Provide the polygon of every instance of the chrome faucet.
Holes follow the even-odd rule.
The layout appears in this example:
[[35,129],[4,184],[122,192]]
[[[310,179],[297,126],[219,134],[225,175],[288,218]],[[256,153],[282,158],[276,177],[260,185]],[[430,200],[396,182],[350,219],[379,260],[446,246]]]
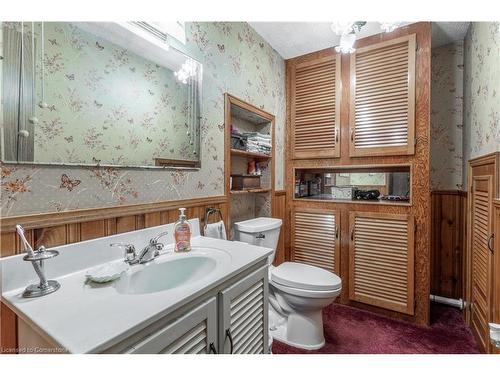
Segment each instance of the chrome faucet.
[[137,255],[134,245],[131,244],[115,243],[110,244],[110,246],[119,246],[124,247],[125,251],[124,256],[124,261],[131,265],[136,264],[144,264],[149,262],[153,260],[160,255],[160,251],[164,248],[164,244],[158,242],[159,238],[160,238],[168,234],[168,232],[162,232],[150,240],[148,245]]

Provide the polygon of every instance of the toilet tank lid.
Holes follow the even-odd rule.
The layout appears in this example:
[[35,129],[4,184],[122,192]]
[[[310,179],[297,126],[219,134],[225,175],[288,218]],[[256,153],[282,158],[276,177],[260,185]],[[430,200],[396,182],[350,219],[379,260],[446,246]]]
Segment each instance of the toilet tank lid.
[[282,220],[280,219],[264,217],[260,217],[258,218],[252,219],[234,223],[236,229],[241,232],[250,233],[256,233],[270,230],[278,228],[282,226]]

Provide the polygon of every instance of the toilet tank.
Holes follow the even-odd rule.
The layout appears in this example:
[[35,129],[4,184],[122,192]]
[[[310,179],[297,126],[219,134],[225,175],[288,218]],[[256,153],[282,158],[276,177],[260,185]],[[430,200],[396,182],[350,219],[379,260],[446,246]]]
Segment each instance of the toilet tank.
[[272,249],[273,253],[269,257],[269,263],[272,264],[279,239],[280,230],[282,223],[281,219],[262,217],[257,218],[234,223],[235,240]]

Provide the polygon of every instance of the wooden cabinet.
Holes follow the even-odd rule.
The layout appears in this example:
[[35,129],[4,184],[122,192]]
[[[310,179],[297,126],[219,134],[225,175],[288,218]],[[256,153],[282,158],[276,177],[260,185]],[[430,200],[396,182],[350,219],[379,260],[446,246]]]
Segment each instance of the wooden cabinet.
[[385,155],[410,155],[414,153],[415,89],[415,58],[416,38],[415,33],[398,38],[359,48],[350,57],[350,81],[351,85],[350,114],[350,138],[349,153],[350,157]]
[[197,307],[190,312],[180,317],[132,346],[126,353],[133,354],[201,354],[216,353],[217,349],[217,309],[216,298],[212,297],[206,302]]
[[[287,124],[287,135],[285,148],[287,209],[288,226],[286,239],[287,259],[305,262],[334,271],[343,280],[343,289],[338,302],[426,326],[430,321],[430,218],[429,161],[431,34],[431,23],[421,22],[404,26],[390,33],[381,33],[356,40],[356,53],[339,55],[330,48],[286,60]],[[371,284],[371,294],[363,294],[360,288],[354,288],[350,275],[356,276],[352,254],[365,249],[355,249],[350,240],[349,213],[359,211],[370,212],[381,217],[387,213],[404,216],[418,224],[415,231],[407,231],[409,246],[402,246],[394,255],[395,260],[403,260],[396,272],[402,286],[408,283],[408,291],[385,290],[390,284],[380,283],[382,290]],[[306,169],[311,171],[327,168],[349,167],[362,169],[369,174],[376,167],[382,165],[390,166],[411,164],[410,177],[410,201],[404,203],[361,201],[295,198],[296,169]],[[321,217],[328,217],[333,211],[336,219],[327,218],[322,229],[324,236],[318,236],[313,230],[315,226],[310,223],[311,208]],[[375,272],[375,276],[390,278],[392,267],[389,261],[383,263],[381,267],[363,268],[363,272]],[[316,100],[329,98],[330,111],[328,115],[316,108]],[[332,122],[333,97],[335,97],[335,116],[339,116],[339,121]],[[332,77],[334,64],[339,67],[335,82]],[[330,90],[319,85],[330,80]],[[320,124],[328,118],[330,122],[324,129]],[[357,283],[361,287],[362,276],[358,273]],[[418,238],[413,245],[411,236]],[[405,273],[403,263],[409,267]]]
[[[496,199],[494,203],[494,210],[493,221],[494,229],[493,254],[493,281],[492,279],[493,295],[492,322],[495,323],[500,324],[500,199]],[[494,347],[492,351],[493,353],[500,354],[500,348]]]
[[493,225],[493,199],[498,197],[499,179],[499,153],[494,153],[469,161],[468,188],[469,193],[468,244],[467,260],[468,264],[466,275],[467,279],[467,299],[469,307],[467,313],[468,321],[482,351],[491,353],[492,349],[489,338],[489,330],[488,323],[492,321],[494,308],[493,289],[494,281],[494,257],[493,242],[494,238]]
[[297,64],[292,68],[291,77],[291,130],[292,158],[296,159],[340,157],[340,151],[340,76],[340,54],[323,57]]
[[153,333],[143,338],[128,349],[125,353],[194,354],[224,353],[229,354],[257,354],[268,353],[268,267],[261,267],[222,290],[214,297],[178,317],[163,327],[153,329]]
[[220,312],[219,317],[220,321],[219,330],[220,353],[243,354],[249,354],[268,353],[268,272],[267,267],[258,270],[239,281],[235,284],[221,292],[219,300]]
[[350,212],[349,273],[349,299],[411,315],[414,313],[414,227],[413,218],[409,215],[366,212]]
[[323,268],[334,273],[339,273],[339,234],[340,218],[339,211],[335,210],[303,208],[297,208],[292,211],[292,237],[293,261],[304,263]]

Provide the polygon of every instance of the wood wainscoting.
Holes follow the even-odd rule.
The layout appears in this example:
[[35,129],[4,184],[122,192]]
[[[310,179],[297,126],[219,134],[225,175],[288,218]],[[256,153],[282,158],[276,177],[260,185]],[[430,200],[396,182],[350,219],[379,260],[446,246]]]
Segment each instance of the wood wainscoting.
[[456,299],[465,298],[464,277],[465,268],[467,205],[467,192],[459,190],[440,190],[431,192],[431,218],[432,222],[431,231],[431,294]]
[[[178,207],[187,207],[187,218],[200,218],[200,230],[204,225],[205,209],[210,207],[220,209],[225,222],[227,222],[228,205],[226,196],[161,202],[155,203],[92,209],[88,209],[2,218],[1,222],[0,245],[0,253],[2,257],[21,253],[21,244],[15,232],[15,224],[22,224],[26,230],[26,236],[31,245],[36,248],[41,245],[52,247],[150,227],[175,222],[178,218]],[[15,314],[6,306],[2,303],[0,309],[0,353],[13,353],[17,348],[17,319]]]

